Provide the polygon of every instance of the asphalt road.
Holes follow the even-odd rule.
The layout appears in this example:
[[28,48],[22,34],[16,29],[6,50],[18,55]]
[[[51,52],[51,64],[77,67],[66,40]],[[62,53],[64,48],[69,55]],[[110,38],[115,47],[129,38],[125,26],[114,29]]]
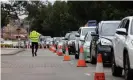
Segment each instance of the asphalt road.
[[[20,53],[16,55],[6,56],[2,56],[1,59],[1,80],[94,80],[94,73],[96,69],[96,66],[89,63],[87,63],[87,67],[76,67],[77,65],[77,60],[74,59],[74,56],[71,56],[71,61],[63,61],[63,56],[58,56],[54,53],[50,52],[49,50],[41,49],[38,52],[38,56],[36,57],[32,57],[31,54],[31,50],[27,50]],[[115,77],[114,78],[111,74],[111,70],[110,67],[104,67],[105,77],[106,79],[104,80],[124,80],[123,78]]]

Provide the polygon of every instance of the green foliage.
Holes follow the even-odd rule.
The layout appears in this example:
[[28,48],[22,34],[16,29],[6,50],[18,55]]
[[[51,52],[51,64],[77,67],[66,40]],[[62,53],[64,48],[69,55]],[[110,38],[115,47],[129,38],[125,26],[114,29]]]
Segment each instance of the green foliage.
[[[55,1],[53,5],[49,2],[47,3],[49,4],[45,4],[45,2],[37,1],[28,2],[26,1],[16,1],[12,7],[18,7],[15,9],[19,10],[23,10],[26,12],[23,14],[28,14],[28,16],[25,20],[29,20],[31,24],[30,23],[31,28],[36,27],[38,31],[44,35],[59,36],[64,36],[66,32],[67,32],[70,30],[78,30],[79,27],[84,26],[87,22],[89,20],[95,20],[99,21],[104,20],[120,20],[124,17],[133,15],[133,6],[132,8],[133,2],[129,1],[91,1],[66,1],[68,2],[60,1]],[[8,12],[2,10],[2,24],[4,24],[8,23]],[[5,8],[10,9],[10,5],[9,5]],[[15,8],[11,9],[12,10]]]

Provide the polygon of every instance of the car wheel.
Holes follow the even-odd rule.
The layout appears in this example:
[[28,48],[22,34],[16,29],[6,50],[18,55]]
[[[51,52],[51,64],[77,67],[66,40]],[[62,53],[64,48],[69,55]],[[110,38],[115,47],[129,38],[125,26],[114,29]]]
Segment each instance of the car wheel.
[[65,53],[64,49],[63,51],[62,49],[63,53],[64,55]]
[[90,63],[92,64],[96,64],[96,58],[93,58],[95,57],[91,54],[94,54],[92,53],[96,51],[92,50],[92,47],[90,50]]
[[124,60],[124,71],[125,77],[124,75],[125,79],[126,80],[132,80],[133,79],[133,75],[131,71],[130,67],[129,63],[130,65],[129,60],[128,54],[126,54]]
[[77,54],[75,54],[75,59],[79,59],[79,55]]
[[69,55],[71,55],[71,52],[69,48],[68,51]]
[[78,51],[76,52],[75,50],[75,59],[79,59],[79,44],[78,47]]
[[115,76],[120,77],[122,74],[122,68],[116,66],[115,59],[113,56],[112,61],[112,69],[111,67],[112,71],[112,75]]

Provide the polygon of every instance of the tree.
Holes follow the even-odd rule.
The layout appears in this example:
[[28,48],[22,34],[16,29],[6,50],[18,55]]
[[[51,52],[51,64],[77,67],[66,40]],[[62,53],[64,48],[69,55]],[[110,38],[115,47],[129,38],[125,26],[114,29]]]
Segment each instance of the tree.
[[[120,20],[124,17],[133,15],[133,6],[132,8],[133,3],[129,1],[107,1],[66,1],[68,2],[60,1],[55,1],[53,5],[52,5],[49,1],[47,5],[45,2],[39,1],[28,1],[24,0],[26,1],[16,1],[11,4],[2,4],[2,26],[7,24],[9,20],[10,17],[8,16],[12,16],[14,18],[19,18],[16,16],[26,14],[29,16],[25,19],[28,20],[30,23],[31,29],[34,27],[36,27],[38,32],[39,32],[44,35],[59,36],[64,36],[66,32],[75,30],[77,31],[79,27],[84,26],[88,21],[89,20],[97,20],[98,22],[102,20]],[[20,11],[22,12],[24,13],[20,13]]]

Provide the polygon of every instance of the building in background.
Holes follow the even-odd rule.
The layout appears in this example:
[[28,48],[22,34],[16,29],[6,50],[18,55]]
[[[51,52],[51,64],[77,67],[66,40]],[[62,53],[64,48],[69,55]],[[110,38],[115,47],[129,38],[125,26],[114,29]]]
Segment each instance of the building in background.
[[25,40],[27,38],[28,34],[26,29],[22,27],[19,27],[20,30],[19,34],[17,30],[19,28],[16,26],[14,26],[10,24],[8,24],[8,25],[3,27],[1,30],[1,37],[6,40],[6,39],[11,40],[16,40],[19,35],[21,40]]

